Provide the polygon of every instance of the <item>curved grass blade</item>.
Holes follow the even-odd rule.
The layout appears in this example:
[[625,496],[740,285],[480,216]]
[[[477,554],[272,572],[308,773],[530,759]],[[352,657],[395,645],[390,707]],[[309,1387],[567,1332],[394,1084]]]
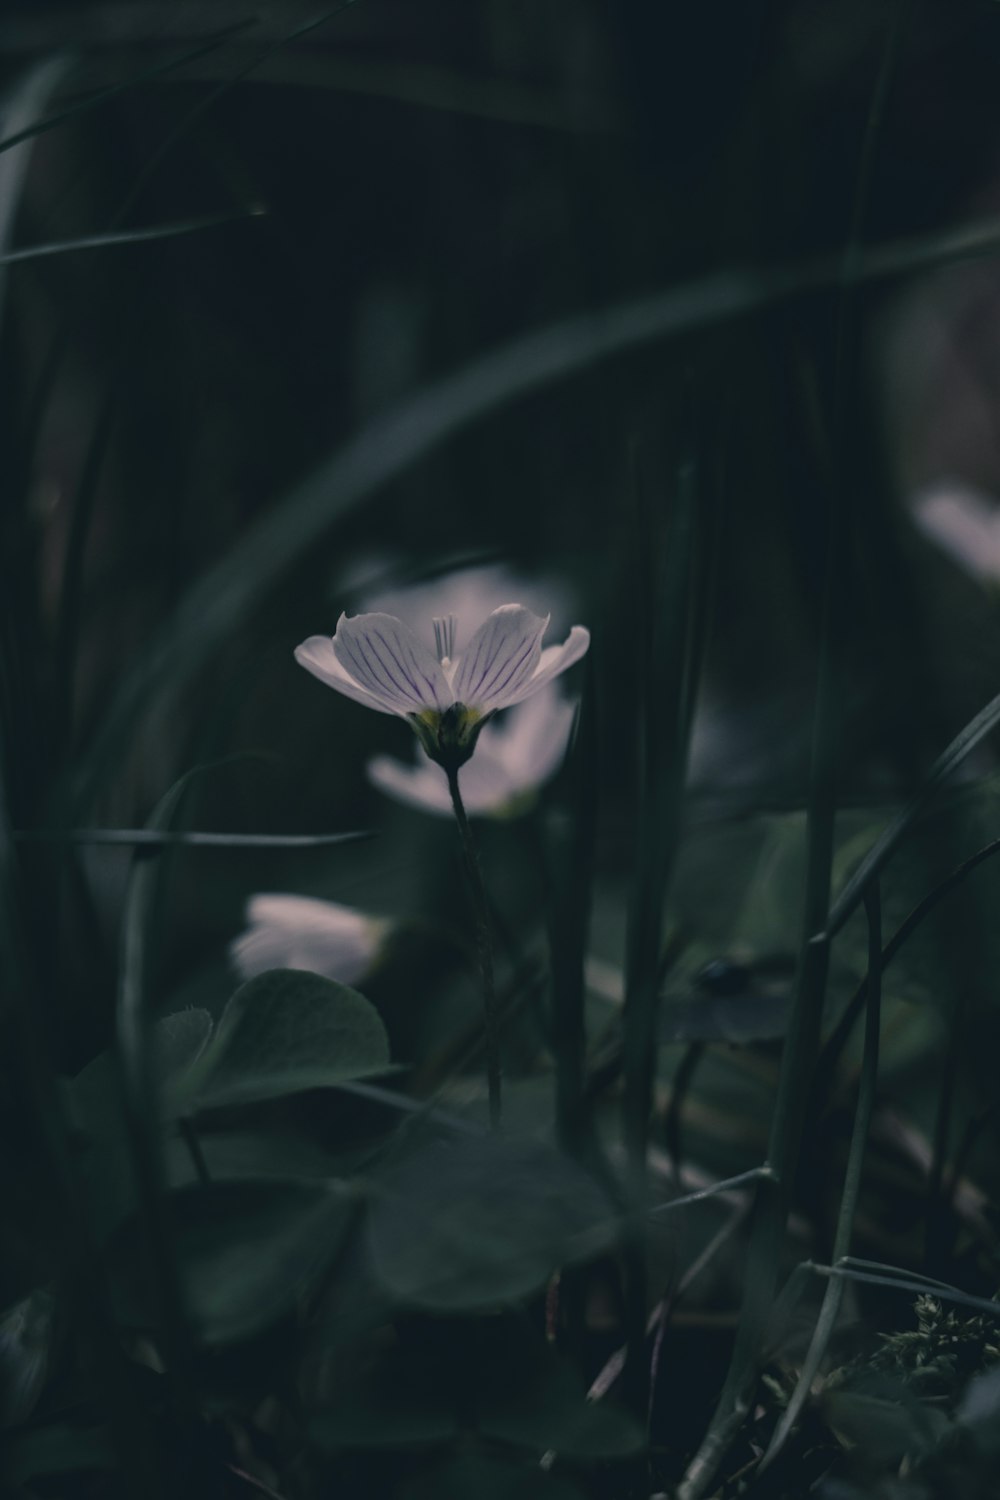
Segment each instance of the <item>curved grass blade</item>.
[[182,846],[224,848],[295,848],[326,847],[374,838],[374,833],[363,831],[316,835],[281,835],[221,833],[202,831],[178,831],[157,828],[123,829],[63,829],[14,830],[11,837],[18,842],[53,842],[80,845],[119,846],[153,849],[178,845]]
[[[883,1286],[919,1295],[928,1295],[928,1279],[913,1276],[908,1273],[896,1275],[879,1274],[857,1269],[848,1261],[832,1265],[806,1264],[814,1275],[851,1280],[866,1284]],[[934,1281],[932,1294],[937,1297],[991,1316],[1000,1320],[1000,1302],[966,1293],[946,1283]]]
[[[163,76],[214,51],[232,36],[257,23],[255,16],[234,24],[215,34],[198,48],[142,71],[124,82],[110,86],[47,118],[23,125],[18,125],[0,140],[0,154],[52,129],[147,81]],[[72,67],[73,58],[58,59],[64,74]]]
[[1000,723],[1000,695],[996,695],[962,730],[934,763],[921,789],[890,823],[876,841],[844,888],[832,907],[826,929],[829,938],[836,935],[862,900],[867,887],[877,877],[916,818],[966,758]]
[[282,35],[279,39],[265,46],[247,63],[225,78],[194,105],[168,134],[146,161],[112,219],[111,227],[116,228],[125,220],[149,180],[176,145],[199,119],[211,109],[216,102],[240,82],[246,79],[264,62],[284,46],[324,26],[355,4],[358,0],[342,0],[336,7]]
[[[843,1191],[834,1239],[833,1261],[839,1265],[848,1255],[860,1190],[864,1158],[877,1086],[881,1014],[882,966],[881,910],[879,889],[877,879],[865,896],[868,921],[868,972],[866,978],[866,1021],[861,1076]],[[843,1299],[845,1283],[843,1278],[832,1278],[827,1286],[807,1353],[791,1396],[777,1424],[759,1467],[760,1473],[769,1467],[784,1446],[808,1397],[836,1325]]]
[[267,212],[263,207],[255,206],[245,213],[207,216],[142,229],[85,236],[76,239],[40,244],[0,254],[0,266],[38,259],[53,255],[170,239],[262,216]]
[[[172,1223],[166,1201],[166,1177],[162,1155],[159,1086],[153,1061],[150,1021],[146,1001],[147,934],[159,878],[159,865],[144,852],[136,852],[126,894],[122,935],[120,980],[116,1017],[116,1056],[124,1115],[132,1153],[145,1246],[158,1313],[158,1331],[167,1372],[172,1381],[175,1400],[181,1408],[191,1399],[186,1384],[193,1361],[189,1321],[183,1299]],[[155,832],[165,829],[189,784],[201,768],[194,768],[173,785],[157,805],[150,820]]]
[[661,1216],[690,1205],[734,1190],[763,1179],[773,1178],[774,1174],[771,1168],[766,1164],[749,1169],[730,1178],[721,1180],[707,1187],[685,1194],[656,1206],[648,1211],[651,1218]]
[[84,1367],[95,1377],[99,1396],[106,1401],[111,1439],[123,1474],[132,1492],[166,1500],[163,1463],[148,1414],[142,1403],[110,1315],[105,1278],[92,1241],[64,1110],[64,1099],[57,1086],[42,1028],[43,1004],[35,989],[34,970],[23,947],[24,922],[21,918],[16,852],[8,821],[6,787],[7,747],[0,735],[0,991],[6,999],[2,1011],[4,1054],[14,1064],[31,1120],[31,1131],[40,1145],[40,1189],[54,1198],[62,1231],[60,1251],[67,1252],[67,1274],[61,1289],[70,1325],[81,1340]]
[[[101,731],[75,780],[75,795],[84,804],[98,788],[102,768],[114,764],[115,752],[144,703],[171,682],[178,686],[207,661],[232,629],[259,605],[261,591],[273,587],[319,537],[328,537],[374,492],[474,422],[528,394],[617,357],[697,329],[719,324],[822,287],[842,284],[843,257],[837,255],[789,268],[729,271],[646,298],[570,318],[522,336],[425,388],[370,424],[288,494],[282,504],[263,517],[222,560],[192,586],[171,619],[143,653],[142,663],[124,678]],[[1000,253],[1000,221],[991,218],[948,234],[896,242],[859,253],[851,284],[975,255]]]
[[[9,92],[2,105],[2,119],[15,125],[15,134],[22,119],[29,118],[41,108],[58,87],[70,65],[66,57],[49,58],[29,70],[17,87]],[[5,252],[13,234],[14,223],[31,154],[30,148],[0,161],[0,252]],[[0,271],[0,308],[6,287],[6,276]],[[23,131],[11,142],[27,139]]]
[[[881,967],[883,971],[930,912],[977,867],[1000,851],[1000,839],[992,841],[960,864],[936,887],[924,896],[910,912],[886,944],[881,955]],[[825,1097],[830,1075],[865,1002],[867,980],[861,980],[825,1045],[817,1070],[815,1094],[820,1098]]]
[[552,998],[552,1032],[556,1061],[556,1114],[558,1138],[569,1154],[578,1154],[592,1143],[584,1089],[584,1066],[586,1050],[584,968],[590,917],[599,788],[599,754],[595,672],[592,651],[586,661],[585,687],[571,743],[571,816],[552,855],[558,872],[552,884],[549,925]]
[[769,1317],[774,1304],[777,1271],[818,1056],[831,938],[829,931],[840,738],[844,699],[843,628],[839,594],[847,577],[849,516],[854,491],[846,472],[850,454],[847,385],[857,353],[853,295],[863,260],[862,235],[869,206],[873,167],[882,132],[887,101],[912,0],[897,0],[887,31],[869,107],[841,268],[841,294],[836,328],[832,431],[830,509],[826,541],[807,822],[807,858],[799,971],[786,1043],[783,1049],[768,1150],[776,1181],[762,1184],[751,1229],[740,1318],[723,1390],[703,1441],[688,1466],[678,1492],[679,1500],[700,1500],[712,1484],[722,1460],[750,1408]]

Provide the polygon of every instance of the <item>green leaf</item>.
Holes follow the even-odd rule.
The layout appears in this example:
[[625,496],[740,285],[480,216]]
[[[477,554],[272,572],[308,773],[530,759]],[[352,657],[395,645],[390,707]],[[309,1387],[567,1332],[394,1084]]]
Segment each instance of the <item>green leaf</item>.
[[[161,1087],[167,1089],[175,1086],[204,1050],[212,1030],[211,1016],[204,1008],[180,1011],[156,1021],[150,1031],[151,1068]],[[95,1056],[68,1084],[69,1107],[74,1123],[88,1135],[104,1136],[118,1132],[121,1125],[120,1093],[114,1074],[114,1060],[110,1049]]]
[[645,1447],[645,1433],[628,1413],[610,1404],[587,1402],[584,1382],[574,1367],[528,1328],[506,1325],[479,1334],[475,1401],[477,1430],[484,1436],[533,1450],[539,1455],[549,1450],[576,1459],[609,1459],[635,1454]]
[[389,1045],[384,1027],[372,1004],[349,987],[305,971],[276,969],[260,975],[241,986],[229,1000],[213,1036],[172,1096],[171,1105],[179,1112],[259,1101],[385,1072],[389,1065]]
[[[85,1180],[88,1215],[94,1236],[101,1242],[136,1208],[135,1170],[124,1119],[121,1088],[110,1049],[96,1056],[75,1078],[66,1082],[64,1088],[68,1115],[75,1129],[86,1139],[81,1165]],[[149,1031],[150,1069],[163,1094],[177,1091],[187,1069],[199,1055],[210,1035],[212,1023],[207,1010],[183,1010],[156,1022]]]
[[46,1289],[37,1289],[7,1310],[0,1322],[0,1427],[20,1426],[30,1418],[46,1380],[56,1301]]
[[581,1168],[544,1143],[504,1136],[472,1134],[426,1142],[392,1161],[374,1181],[375,1198],[369,1220],[369,1238],[376,1276],[392,1295],[413,1304],[445,1311],[474,1310],[514,1303],[541,1287],[557,1267],[595,1255],[615,1242],[620,1231],[616,1211],[608,1198]]
[[[175,1191],[170,1199],[184,1304],[198,1336],[207,1343],[226,1343],[247,1337],[277,1321],[311,1288],[339,1250],[355,1215],[353,1195],[338,1188],[300,1183],[249,1181],[218,1183]],[[139,1253],[139,1224],[134,1218],[115,1237],[108,1256],[117,1308],[124,1321],[143,1328],[153,1324],[152,1298]]]
[[831,1428],[841,1441],[860,1450],[869,1460],[880,1464],[896,1466],[907,1456],[921,1456],[930,1451],[950,1425],[945,1412],[912,1399],[904,1400],[902,1390],[887,1388],[886,1394],[870,1394],[866,1391],[843,1389],[825,1394],[823,1402],[824,1413]]
[[[246,1131],[218,1132],[199,1130],[199,1147],[212,1182],[274,1179],[287,1182],[323,1180],[338,1175],[338,1160],[329,1152],[306,1136],[278,1129],[256,1132]],[[178,1135],[165,1142],[164,1153],[168,1182],[172,1188],[191,1186],[201,1180],[186,1141]]]
[[735,934],[736,945],[756,954],[766,953],[796,952],[801,919],[806,863],[806,820],[803,812],[768,815],[761,820],[762,839],[755,869],[743,902]]
[[957,1412],[958,1421],[972,1432],[981,1450],[995,1462],[1000,1456],[1000,1366],[995,1366],[973,1379],[969,1384]]
[[18,1486],[42,1478],[98,1469],[111,1469],[114,1465],[114,1454],[107,1435],[102,1428],[74,1427],[68,1424],[54,1424],[25,1431],[12,1436],[6,1444],[1,1473],[8,1486]]
[[349,1389],[332,1400],[330,1409],[318,1415],[309,1426],[313,1438],[324,1448],[350,1448],[413,1447],[447,1442],[460,1433],[454,1388],[455,1372],[447,1363],[424,1355],[396,1348],[374,1368],[351,1376]]
[[348,1389],[315,1418],[311,1431],[322,1447],[400,1447],[445,1442],[470,1426],[487,1438],[542,1454],[550,1449],[576,1459],[609,1459],[638,1453],[645,1445],[645,1434],[629,1415],[612,1405],[587,1403],[583,1380],[570,1364],[556,1353],[520,1314],[492,1315],[437,1324],[437,1336],[431,1348],[423,1335],[407,1346],[392,1348],[375,1367],[350,1376]]
[[463,1453],[430,1469],[400,1489],[400,1500],[581,1500],[582,1493],[578,1487],[563,1477],[552,1477],[534,1464],[519,1464],[478,1453]]
[[166,1016],[157,1022],[153,1031],[153,1046],[154,1064],[164,1084],[183,1073],[193,1065],[209,1041],[213,1025],[211,1015],[205,1009],[191,1008]]

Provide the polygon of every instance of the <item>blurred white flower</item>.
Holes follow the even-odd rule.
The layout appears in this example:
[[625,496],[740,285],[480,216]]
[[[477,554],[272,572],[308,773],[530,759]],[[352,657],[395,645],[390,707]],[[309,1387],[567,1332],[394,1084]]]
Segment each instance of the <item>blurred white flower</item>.
[[[564,758],[576,707],[564,699],[550,682],[533,697],[510,710],[503,720],[488,723],[480,735],[474,756],[457,772],[463,804],[469,813],[507,817],[527,808],[535,792],[555,773]],[[451,816],[452,808],[446,773],[419,747],[415,764],[408,765],[384,754],[373,758],[367,765],[368,778],[381,790],[404,803],[432,813]]]
[[375,964],[392,924],[338,903],[287,893],[258,893],[247,902],[248,929],[230,944],[230,957],[244,980],[273,968],[304,969],[345,984],[353,984]]
[[1000,582],[1000,508],[992,499],[967,484],[958,481],[936,484],[920,492],[912,502],[913,516],[919,529],[965,571],[982,581]]
[[454,568],[417,582],[392,586],[379,585],[373,582],[372,574],[384,578],[400,571],[401,563],[383,559],[377,570],[369,563],[367,587],[363,578],[357,581],[362,610],[386,613],[399,619],[418,634],[427,619],[455,615],[457,638],[468,639],[486,615],[511,600],[516,600],[538,615],[550,614],[552,631],[564,632],[570,624],[574,606],[572,593],[563,579],[548,575],[528,578],[499,563]]
[[494,610],[477,630],[463,652],[455,654],[456,622],[454,615],[433,620],[437,652],[436,656],[397,618],[380,612],[340,618],[335,637],[313,636],[296,648],[296,660],[314,675],[347,696],[377,711],[407,718],[431,759],[453,771],[470,759],[481,730],[496,711],[523,702],[581,658],[589,647],[589,631],[575,625],[563,645],[542,649],[541,641],[549,621],[518,604],[505,604]]

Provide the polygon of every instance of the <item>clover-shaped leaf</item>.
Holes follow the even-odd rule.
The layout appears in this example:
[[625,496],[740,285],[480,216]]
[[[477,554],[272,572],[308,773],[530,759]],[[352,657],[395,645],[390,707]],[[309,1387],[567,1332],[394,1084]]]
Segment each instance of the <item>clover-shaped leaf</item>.
[[472,1133],[445,1140],[425,1140],[386,1165],[374,1181],[369,1235],[375,1274],[389,1293],[406,1302],[443,1311],[475,1310],[514,1303],[538,1289],[559,1266],[589,1258],[612,1245],[620,1227],[614,1206],[584,1169],[541,1141]]
[[307,971],[277,969],[266,972],[241,986],[231,997],[214,1032],[190,1067],[177,1077],[168,1095],[168,1108],[178,1113],[260,1101],[384,1072],[389,1066],[389,1046],[384,1026],[371,1003],[351,988]]

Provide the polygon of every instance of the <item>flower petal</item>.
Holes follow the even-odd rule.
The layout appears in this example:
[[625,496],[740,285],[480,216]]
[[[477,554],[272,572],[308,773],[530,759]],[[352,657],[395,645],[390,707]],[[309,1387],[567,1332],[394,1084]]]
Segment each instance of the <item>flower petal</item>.
[[375,959],[387,925],[354,909],[333,902],[286,893],[260,893],[247,902],[248,929],[230,945],[230,955],[237,970],[245,980],[274,967],[304,969],[349,984],[362,977]]
[[541,654],[541,639],[550,617],[539,617],[519,604],[507,604],[494,611],[475,634],[461,655],[453,684],[455,700],[484,713],[503,707],[517,700],[521,688],[535,673]]
[[539,787],[553,775],[564,759],[577,708],[572,701],[562,698],[557,688],[545,682],[536,695],[508,710],[502,723],[491,722],[482,732],[481,740],[493,729],[497,738],[489,744],[503,762],[517,791],[526,791]]
[[380,790],[399,802],[427,812],[451,817],[452,809],[446,774],[421,751],[417,763],[408,765],[388,755],[378,755],[368,761],[366,769],[369,780]]
[[428,709],[442,711],[454,701],[444,672],[433,654],[396,618],[382,613],[370,613],[349,618],[342,613],[332,645],[339,661],[356,683],[384,705],[386,710],[404,715]]
[[380,712],[394,715],[397,711],[359,685],[340,663],[333,650],[333,643],[330,637],[317,635],[309,638],[294,649],[295,659],[309,672],[323,682],[350,698]]
[[[435,815],[452,816],[452,807],[445,773],[421,751],[416,764],[407,765],[388,756],[377,756],[368,761],[367,772],[370,781],[382,791],[404,804]],[[474,756],[458,770],[460,791],[467,813],[472,815],[500,812],[520,790],[512,781],[507,768],[483,743],[488,727],[483,731]]]
[[542,686],[574,664],[585,655],[590,643],[590,633],[584,626],[573,626],[568,638],[562,645],[548,647],[541,653],[535,670],[528,682],[521,685],[515,696],[508,699],[508,703],[518,703],[531,696]]
[[913,500],[913,515],[917,526],[964,570],[983,581],[1000,579],[1000,510],[990,498],[972,487],[954,481],[929,487]]

